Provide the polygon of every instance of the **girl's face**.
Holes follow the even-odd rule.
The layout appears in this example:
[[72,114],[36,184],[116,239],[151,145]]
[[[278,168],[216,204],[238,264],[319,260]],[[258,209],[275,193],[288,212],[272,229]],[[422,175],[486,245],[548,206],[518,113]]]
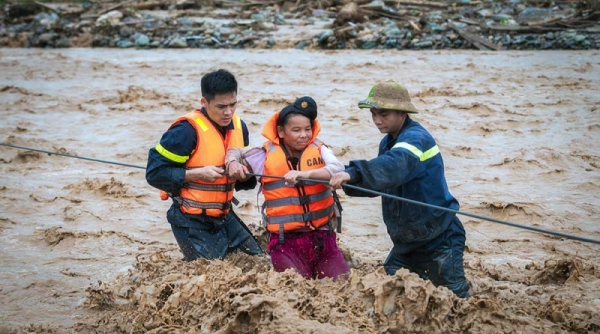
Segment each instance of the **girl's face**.
[[287,119],[287,123],[283,126],[278,126],[277,129],[278,135],[285,145],[287,147],[297,152],[302,152],[307,146],[312,137],[312,126],[309,118],[298,114],[294,114]]

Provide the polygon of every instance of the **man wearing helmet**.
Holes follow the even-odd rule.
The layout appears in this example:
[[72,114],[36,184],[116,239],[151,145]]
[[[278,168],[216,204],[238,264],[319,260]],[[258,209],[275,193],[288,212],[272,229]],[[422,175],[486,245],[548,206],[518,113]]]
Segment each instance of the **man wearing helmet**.
[[[338,189],[345,183],[420,202],[459,211],[459,203],[449,192],[444,173],[444,166],[441,154],[435,141],[429,132],[408,115],[419,113],[411,102],[407,89],[394,81],[386,81],[373,86],[367,98],[358,104],[359,108],[369,108],[373,121],[381,133],[387,134],[380,143],[378,157],[371,160],[351,160],[345,171],[334,174],[330,181],[330,185]],[[463,226],[455,213],[397,200],[382,196],[383,217],[389,235],[393,242],[393,247],[384,263],[385,271],[392,276],[399,268],[405,268],[438,285],[446,286],[459,297],[466,298],[470,296],[469,285],[464,275],[463,256],[466,237]],[[344,187],[346,195],[375,197],[371,194]]]

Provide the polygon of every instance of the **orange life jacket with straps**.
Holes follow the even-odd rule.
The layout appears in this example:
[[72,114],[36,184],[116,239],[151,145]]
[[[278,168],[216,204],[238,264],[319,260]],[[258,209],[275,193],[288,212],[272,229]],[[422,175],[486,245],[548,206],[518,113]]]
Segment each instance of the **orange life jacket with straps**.
[[[328,186],[322,183],[308,182],[299,182],[294,187],[285,186],[285,179],[265,177],[261,177],[262,190],[265,200],[263,207],[263,218],[266,229],[272,233],[279,233],[281,242],[284,232],[309,230],[314,230],[327,225],[334,214],[334,200],[332,192]],[[282,176],[292,169],[285,153],[279,144],[279,138],[271,131],[276,131],[275,121],[278,113],[267,122],[263,135],[271,140],[267,141],[263,146],[266,152],[266,156],[264,164],[264,175],[271,175]],[[325,166],[323,158],[321,157],[320,148],[323,144],[316,136],[321,128],[316,120],[313,126],[313,138],[302,154],[298,164],[298,170],[312,170],[321,168]],[[272,128],[266,132],[267,127]]]
[[[226,151],[230,148],[242,148],[244,143],[241,119],[235,113],[232,121],[234,126],[234,130],[227,130],[225,138],[207,117],[197,109],[176,120],[171,126],[186,120],[193,126],[197,134],[197,144],[189,159],[185,164],[187,169],[198,168],[208,166],[215,166],[224,168]],[[185,213],[194,214],[204,214],[215,217],[223,216],[229,212],[234,191],[235,181],[224,176],[211,183],[201,180],[186,182],[178,195],[173,198],[181,204],[180,210]]]

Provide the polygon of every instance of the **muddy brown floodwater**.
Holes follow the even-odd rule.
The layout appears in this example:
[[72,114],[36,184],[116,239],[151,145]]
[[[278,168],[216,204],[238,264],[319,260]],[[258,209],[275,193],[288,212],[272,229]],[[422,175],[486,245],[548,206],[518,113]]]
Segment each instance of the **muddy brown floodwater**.
[[[390,277],[380,267],[392,244],[381,218],[379,199],[341,197],[345,210],[344,230],[338,240],[354,271],[347,282],[308,281],[291,272],[274,273],[267,257],[234,256],[222,261],[184,263],[164,216],[168,206],[143,179],[148,148],[154,146],[173,119],[199,106],[200,77],[209,70],[227,67],[240,81],[238,114],[249,124],[252,145],[260,145],[262,124],[270,114],[301,95],[312,95],[318,103],[323,130],[320,136],[346,164],[351,159],[375,157],[380,136],[367,111],[357,109],[357,103],[377,80],[392,78],[406,84],[420,113],[414,117],[434,135],[443,154],[450,190],[460,202],[462,211],[600,240],[600,52],[578,52],[442,52],[255,50],[139,50],[85,49],[51,50],[1,49],[0,54],[0,142],[137,165],[139,169],[0,147],[0,332],[115,333],[600,333],[600,245],[560,238],[462,216],[467,233],[465,268],[475,296],[459,301],[450,292],[403,270]],[[241,203],[236,212],[260,236],[256,191],[238,192]]]

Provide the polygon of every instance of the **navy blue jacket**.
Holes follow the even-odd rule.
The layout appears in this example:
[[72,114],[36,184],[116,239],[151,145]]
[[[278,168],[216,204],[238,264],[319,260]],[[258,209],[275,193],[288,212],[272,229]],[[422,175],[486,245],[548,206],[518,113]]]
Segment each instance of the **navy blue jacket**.
[[[435,141],[425,128],[407,117],[396,139],[389,135],[384,137],[380,144],[378,157],[369,161],[359,160],[350,161],[346,170],[351,176],[350,184],[388,194],[455,210],[459,210],[459,203],[449,192],[445,178],[443,160]],[[454,213],[409,203],[382,196],[382,206],[383,218],[392,241],[400,253],[407,253],[428,243],[447,229],[455,215]],[[344,187],[345,194],[352,196],[364,196],[373,197],[375,195]]]
[[[154,187],[172,194],[178,195],[184,183],[185,173],[185,163],[177,163],[170,160],[161,155],[154,147],[149,150],[146,172],[146,179],[149,184]],[[195,148],[197,141],[197,135],[196,131],[188,121],[182,121],[177,124],[166,131],[161,138],[160,143],[166,150],[177,155],[184,156],[190,156]],[[175,200],[167,213],[167,219],[172,224],[187,227],[194,227],[199,223],[207,223],[207,220],[214,220],[209,217],[184,213],[179,210],[179,205]],[[256,178],[252,177],[247,182],[236,182],[235,187],[236,190],[244,190],[256,188]],[[244,142],[245,147],[249,145],[249,133],[246,125],[242,120],[242,126]],[[233,123],[226,127],[221,127],[213,122],[212,124],[224,135],[226,131],[233,128]],[[202,108],[202,113],[208,118],[207,112]],[[217,222],[210,223],[218,224]]]

